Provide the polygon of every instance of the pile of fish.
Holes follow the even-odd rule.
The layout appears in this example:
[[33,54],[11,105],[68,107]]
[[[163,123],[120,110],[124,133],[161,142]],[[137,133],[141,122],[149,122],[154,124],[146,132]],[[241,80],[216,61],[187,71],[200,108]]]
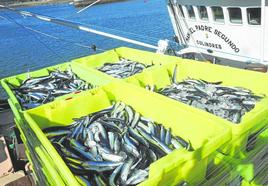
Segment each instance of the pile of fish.
[[43,131],[62,157],[70,169],[76,176],[78,180],[89,185],[136,185],[142,182],[148,177],[149,165],[169,153],[176,149],[184,148],[190,151],[193,150],[190,143],[177,136],[172,136],[170,128],[166,130],[163,126],[145,118],[128,106],[121,102],[117,102],[108,108],[74,120],[71,125],[64,127],[49,127]]
[[193,106],[211,113],[215,115],[228,120],[234,123],[240,123],[242,116],[254,108],[256,103],[264,97],[255,95],[249,90],[244,88],[237,87],[233,87],[221,85],[223,82],[208,82],[204,80],[191,79],[187,79],[181,82],[176,82],[176,67],[172,79],[172,83],[170,86],[157,90],[157,92],[163,95],[167,96],[171,98]]
[[23,81],[19,87],[15,87],[10,84],[10,86],[14,92],[21,105],[23,109],[30,109],[52,101],[57,97],[74,92],[79,91],[85,90],[93,88],[93,86],[78,78],[76,74],[72,72],[71,68],[66,69],[68,70],[62,71],[58,69],[50,72],[48,76],[39,77],[33,78],[30,77]]
[[141,72],[146,68],[153,66],[153,64],[149,65],[144,64],[132,61],[127,59],[121,58],[119,62],[113,63],[106,63],[102,66],[96,69],[98,69],[98,70],[114,77],[122,79],[133,75]]

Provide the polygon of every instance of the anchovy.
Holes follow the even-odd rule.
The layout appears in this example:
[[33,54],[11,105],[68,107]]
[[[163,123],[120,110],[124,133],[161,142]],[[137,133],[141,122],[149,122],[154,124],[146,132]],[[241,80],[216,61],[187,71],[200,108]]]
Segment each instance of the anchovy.
[[144,145],[149,148],[149,144],[139,133],[136,129],[130,128],[129,127],[128,131],[131,136]]
[[172,77],[172,83],[176,83],[177,81],[176,77],[177,79],[177,65],[175,65],[175,66]]
[[97,171],[98,172],[102,172],[112,170],[118,166],[119,166],[124,163],[122,162],[114,162],[102,161],[96,162],[98,161],[85,161],[87,162],[82,162],[81,165],[84,169],[89,170]]
[[[174,69],[173,74],[171,78],[171,85],[163,88],[158,89],[156,92],[176,100],[211,113],[232,122],[232,123],[239,124],[241,121],[243,115],[253,109],[255,106],[264,96],[255,95],[249,90],[244,88],[238,87],[224,86],[221,81],[215,82],[210,82],[205,80],[191,79],[189,78],[177,83],[176,79],[177,65]],[[163,141],[164,135],[164,131],[162,131],[161,136],[161,141]]]
[[116,78],[120,78],[121,79],[126,78],[135,74],[138,73],[142,72],[143,70],[152,66],[153,66],[153,64],[149,65],[147,65],[133,61],[127,59],[121,58],[120,61],[113,63],[106,63],[102,66],[98,68],[96,68],[100,71],[112,76]]
[[84,158],[85,159],[95,161],[93,160],[97,160],[96,159],[93,154],[92,154],[89,152],[87,152],[77,147],[72,147],[79,155],[79,156]]
[[127,185],[136,185],[140,183],[146,179],[148,175],[148,172],[144,170],[138,170],[134,172],[133,173],[130,177],[126,182]]
[[80,184],[81,182],[81,185],[90,186],[92,185],[88,179],[82,176],[75,176],[75,177]]
[[171,144],[177,149],[181,148],[182,146],[176,139],[172,138],[171,140]]
[[125,184],[125,183],[127,180],[128,176],[130,172],[131,166],[133,165],[134,161],[132,158],[130,159],[123,165],[120,177],[123,184]]
[[165,140],[165,144],[170,145],[171,141],[171,132],[170,128],[169,128],[166,133]]
[[[43,130],[56,149],[63,158],[70,170],[76,175],[81,176],[77,178],[79,182],[85,182],[86,184],[91,183],[92,185],[134,185],[142,182],[148,178],[150,164],[176,149],[183,148],[190,151],[193,150],[191,143],[178,136],[173,136],[171,128],[165,129],[164,125],[159,124],[140,115],[141,114],[135,111],[133,108],[121,102],[114,103],[111,107],[79,118],[72,119],[75,121],[68,126],[52,127]],[[88,183],[83,180],[88,178]]]
[[119,153],[121,146],[118,135],[115,137],[114,148],[115,153]]
[[54,146],[61,155],[65,155],[65,156],[78,159],[80,157],[74,153],[76,152],[73,152],[67,148],[65,148],[62,144],[55,142],[57,143],[53,143]]
[[109,154],[104,152],[102,153],[101,154],[102,158],[107,161],[116,162],[120,162],[124,161],[125,157],[114,154]]
[[94,176],[93,177],[96,184],[96,186],[107,186],[106,182],[102,176],[94,174]]
[[56,69],[49,72],[49,75],[41,77],[30,77],[24,80],[19,86],[15,86],[11,84],[9,84],[14,93],[21,105],[23,109],[31,109],[52,101],[57,97],[74,92],[78,91],[82,91],[94,88],[94,86],[78,78],[76,74],[72,72],[71,67],[63,71],[59,69]]
[[114,170],[109,179],[109,182],[110,186],[116,186],[115,181],[116,176],[119,174],[123,166],[123,164],[119,166]]
[[59,130],[55,131],[47,132],[46,133],[47,138],[51,138],[61,136],[67,135],[71,133],[71,131],[69,130]]

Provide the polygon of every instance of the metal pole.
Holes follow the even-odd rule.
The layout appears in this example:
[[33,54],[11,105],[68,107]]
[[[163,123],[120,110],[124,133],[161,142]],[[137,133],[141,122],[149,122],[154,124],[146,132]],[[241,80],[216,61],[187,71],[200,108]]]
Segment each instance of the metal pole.
[[111,38],[134,44],[145,47],[158,50],[158,47],[153,45],[138,41],[120,36],[104,32],[93,29],[81,24],[69,21],[46,16],[41,15],[32,13],[27,11],[20,11],[9,7],[3,6],[5,5],[0,5],[0,8],[4,8],[22,15],[24,16],[31,17],[44,21],[53,23],[55,24],[73,28],[79,30],[100,35]]

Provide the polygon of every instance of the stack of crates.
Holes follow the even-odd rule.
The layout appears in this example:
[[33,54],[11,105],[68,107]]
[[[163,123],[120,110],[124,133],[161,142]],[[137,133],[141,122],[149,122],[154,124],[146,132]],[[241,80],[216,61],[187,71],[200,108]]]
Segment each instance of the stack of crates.
[[[190,141],[195,151],[190,152],[183,149],[176,150],[150,165],[149,178],[139,185],[174,185],[182,183],[207,185],[215,184],[222,185],[233,183],[247,184],[264,183],[267,175],[262,174],[267,166],[260,166],[260,161],[268,163],[266,156],[268,149],[267,131],[268,113],[268,98],[264,97],[251,111],[245,114],[239,124],[235,124],[211,114],[151,91],[145,89],[146,85],[153,85],[158,88],[162,88],[171,84],[171,78],[176,65],[177,80],[178,82],[188,78],[200,79],[211,82],[222,81],[223,85],[248,88],[257,95],[268,95],[268,76],[265,74],[204,63],[128,48],[122,47],[102,53],[77,59],[70,62],[0,80],[9,97],[9,103],[15,116],[16,123],[20,131],[27,150],[28,157],[33,165],[36,178],[41,185],[80,185],[62,158],[41,130],[53,126],[65,126],[71,123],[73,118],[77,118],[106,108],[116,101],[121,101],[132,107],[142,115],[153,120],[167,128],[171,128],[174,134]],[[71,68],[78,77],[96,86],[96,88],[81,92],[69,94],[56,98],[54,101],[29,110],[23,110],[10,86],[18,86],[28,77],[40,77],[48,74],[50,70],[56,68],[64,69]],[[123,79],[116,79],[96,69],[106,63],[116,63],[122,58],[149,65],[154,65],[133,76]]]

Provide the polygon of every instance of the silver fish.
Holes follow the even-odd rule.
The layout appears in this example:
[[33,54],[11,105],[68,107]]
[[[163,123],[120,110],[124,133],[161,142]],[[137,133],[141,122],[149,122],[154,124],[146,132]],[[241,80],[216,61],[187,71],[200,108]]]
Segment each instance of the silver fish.
[[183,148],[193,150],[190,143],[177,136],[173,136],[170,128],[165,129],[163,125],[158,124],[151,120],[142,116],[131,107],[121,102],[117,102],[112,106],[108,108],[74,120],[69,126],[63,127],[52,127],[43,130],[49,138],[68,166],[74,174],[82,176],[86,179],[89,174],[91,177],[88,181],[94,185],[131,185],[140,183],[148,178],[150,164],[155,161],[176,149]]
[[[173,73],[171,83],[169,86],[156,90],[156,92],[169,97],[176,100],[192,106],[206,111],[223,118],[237,124],[241,122],[241,119],[244,114],[254,108],[256,103],[260,101],[264,97],[255,95],[249,90],[244,88],[227,86],[221,85],[223,83],[221,81],[217,82],[209,82],[204,80],[190,79],[186,79],[180,82],[177,82],[176,79],[177,66],[176,66]],[[161,141],[163,141],[163,132],[161,136]],[[222,111],[223,108],[226,111]]]
[[106,63],[102,66],[96,69],[98,69],[98,70],[114,77],[122,79],[122,78],[126,78],[135,74],[138,73],[142,72],[145,68],[148,68],[154,65],[146,65],[136,62],[122,58],[121,57],[120,61],[113,63]]
[[94,86],[78,78],[76,74],[72,72],[71,68],[64,71],[57,69],[50,71],[48,75],[43,77],[30,77],[26,79],[22,82],[20,86],[16,86],[9,84],[15,95],[19,101],[23,109],[30,109],[52,101],[57,97],[74,92],[86,90],[94,88]]

